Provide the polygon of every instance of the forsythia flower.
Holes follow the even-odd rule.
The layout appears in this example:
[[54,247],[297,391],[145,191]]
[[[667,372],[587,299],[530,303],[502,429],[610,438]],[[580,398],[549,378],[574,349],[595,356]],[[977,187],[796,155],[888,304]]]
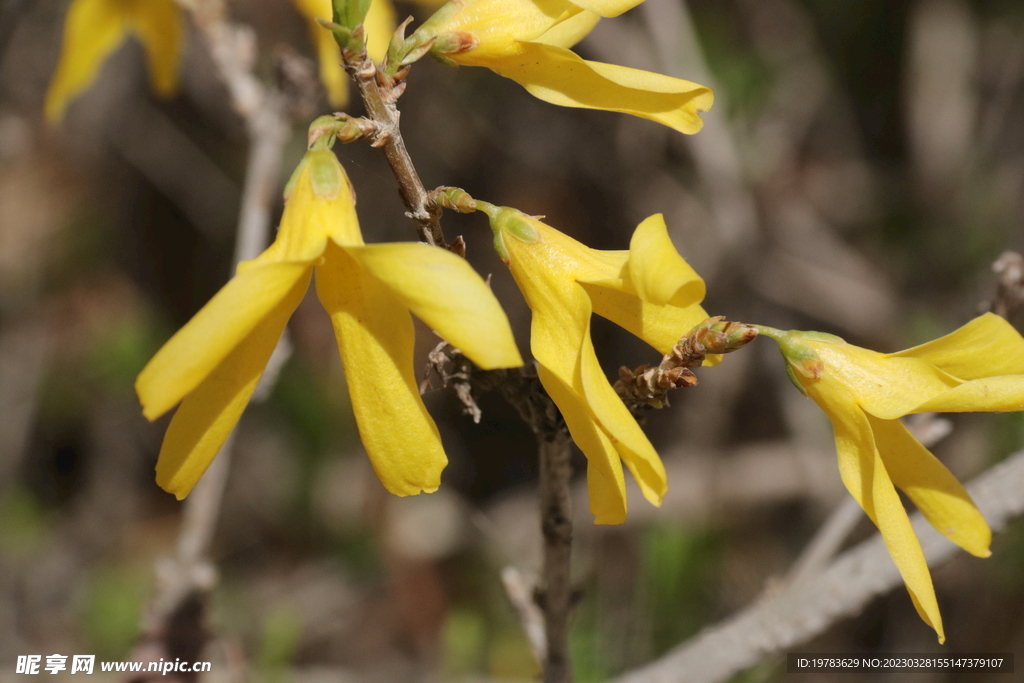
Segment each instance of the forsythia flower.
[[926,559],[894,486],[900,488],[939,532],[974,556],[988,557],[991,531],[970,497],[948,469],[911,435],[898,418],[912,413],[942,412],[1013,411],[1024,410],[1024,340],[1003,318],[987,313],[940,339],[898,353],[884,354],[853,346],[834,336],[815,332],[783,332],[758,326],[759,331],[778,340],[792,381],[824,410],[833,424],[843,483],[879,529],[922,619],[936,630],[941,642],[945,639],[941,619]]
[[[311,37],[317,49],[319,61],[320,78],[327,92],[329,102],[334,107],[344,107],[348,102],[347,77],[341,64],[340,50],[331,32],[325,29],[316,22],[317,18],[330,21],[332,17],[332,0],[292,0],[310,24]],[[383,59],[396,26],[396,12],[390,0],[372,0],[363,24],[367,42],[367,53],[376,63]]]
[[315,270],[317,296],[331,317],[347,377],[352,406],[364,446],[378,476],[389,491],[402,496],[437,490],[446,459],[436,427],[420,398],[413,363],[414,330],[410,310],[484,369],[522,365],[507,319],[485,283],[462,258],[442,249],[419,243],[363,244],[348,178],[331,150],[315,149],[306,153],[286,191],[287,202],[276,241],[257,258],[240,264],[237,275],[162,348],[139,375],[136,387],[146,418],[155,419],[182,401],[167,430],[157,465],[157,484],[182,499],[193,488],[239,419],[288,320],[303,297]]
[[135,33],[145,49],[151,86],[158,95],[168,98],[177,89],[182,37],[182,26],[175,0],[73,0],[66,16],[60,59],[46,95],[45,117],[52,122],[60,120],[68,103],[91,86],[107,57],[121,44],[127,33]]
[[692,82],[627,67],[584,60],[568,49],[590,32],[600,18],[617,16],[643,0],[582,0],[572,3],[567,0],[452,0],[415,33],[422,41],[435,36],[432,54],[442,60],[454,64],[485,67],[520,84],[537,98],[555,105],[622,112],[653,120],[685,133],[696,133],[703,125],[699,112],[710,110],[714,97],[710,89]]
[[666,353],[691,328],[708,317],[699,304],[705,293],[704,283],[672,246],[661,214],[649,217],[636,228],[628,251],[597,251],[514,209],[498,207],[477,200],[476,207],[489,215],[498,253],[509,268],[532,311],[531,346],[539,367],[539,379],[563,415],[573,439],[588,459],[587,476],[591,510],[597,524],[623,523],[626,512],[625,483],[620,459],[625,462],[647,500],[659,506],[666,489],[666,473],[658,455],[609,382],[598,363],[590,335],[590,318],[592,311],[612,321]]

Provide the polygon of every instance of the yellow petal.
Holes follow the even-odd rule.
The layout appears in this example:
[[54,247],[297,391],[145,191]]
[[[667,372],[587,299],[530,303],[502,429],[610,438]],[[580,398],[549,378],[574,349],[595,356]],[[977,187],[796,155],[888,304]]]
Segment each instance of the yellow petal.
[[681,308],[676,306],[652,304],[642,300],[634,294],[599,283],[581,283],[589,295],[596,313],[620,326],[649,344],[662,354],[667,354],[683,335],[708,317],[704,309],[698,304]]
[[585,9],[595,13],[602,17],[615,17],[640,4],[644,0],[574,0],[574,3]]
[[306,287],[311,267],[304,263],[272,263],[242,271],[231,280],[182,328],[159,350],[138,376],[135,387],[146,417],[152,421],[170,409],[200,385],[224,360],[245,339],[285,300],[296,286]]
[[377,475],[389,492],[403,496],[435,491],[439,487],[441,473],[447,462],[438,431],[420,397],[413,361],[414,331],[410,314],[401,301],[342,249],[333,245],[328,246],[323,265],[316,268],[317,295],[331,317],[346,375],[353,411],[364,447]]
[[627,509],[626,488],[619,455],[609,438],[598,426],[585,401],[554,374],[542,365],[538,369],[538,375],[546,391],[558,407],[574,441],[587,458],[587,476],[590,511],[594,515],[596,524],[620,524],[625,521]]
[[[519,284],[533,312],[531,331],[531,349],[548,378],[556,378],[565,390],[562,396],[551,395],[563,413],[574,411],[573,423],[565,417],[574,439],[589,459],[593,457],[603,463],[590,480],[594,487],[604,487],[599,495],[608,496],[607,489],[615,479],[605,461],[613,457],[606,447],[611,446],[616,460],[621,457],[633,473],[644,495],[655,505],[660,505],[666,486],[665,473],[659,457],[600,369],[590,336],[590,309],[588,296],[574,283],[562,281],[553,286],[526,286],[525,281]],[[602,523],[618,523],[604,510],[600,516]],[[595,426],[600,435],[589,433]]]
[[1014,412],[1024,410],[1024,374],[1016,374],[973,380],[935,396],[915,407],[911,412]]
[[531,282],[517,275],[516,279],[533,313],[531,328],[531,349],[536,360],[566,384],[582,392],[582,386],[577,386],[576,379],[581,351],[589,332],[591,308],[587,295],[576,283],[563,281],[551,282]]
[[295,283],[243,338],[184,400],[172,419],[164,438],[156,468],[157,484],[181,500],[190,492],[212,461],[239,419],[291,315],[301,300],[308,286],[308,278]]
[[396,27],[396,15],[394,7],[390,0],[372,0],[371,4],[363,23],[366,35],[368,56],[374,61],[379,63],[385,56]]
[[553,104],[563,106],[621,112],[656,121],[684,133],[696,133],[704,125],[698,113],[709,110],[714,102],[711,90],[695,83],[658,74],[620,66],[587,61],[567,49],[539,43],[520,42],[505,55],[478,54],[477,49],[452,58],[459,63],[486,66],[501,75],[516,81],[536,97]]
[[462,32],[472,34],[477,41],[472,53],[481,54],[503,54],[514,48],[516,41],[532,40],[548,31],[558,24],[583,11],[579,6],[567,0],[469,0],[455,14],[449,14],[450,5],[443,8],[420,28],[430,32]]
[[349,254],[382,283],[411,311],[483,369],[518,367],[524,363],[517,349],[507,317],[488,286],[465,260],[446,250],[420,243],[390,243],[348,248]]
[[836,343],[814,340],[805,340],[824,364],[823,382],[834,381],[847,387],[856,397],[857,401],[863,409],[875,416],[884,419],[895,419],[915,410],[924,400],[945,393],[960,382],[931,364],[917,358],[901,357],[888,357],[883,354],[842,342]]
[[931,342],[889,355],[893,357],[908,357],[917,358],[936,365],[942,370],[960,379],[969,380],[999,375],[1024,374],[1024,338],[1004,319],[992,313],[987,313],[976,318],[955,331]]
[[580,380],[587,404],[602,428],[610,438],[615,448],[633,475],[646,499],[656,506],[660,506],[667,489],[667,479],[664,467],[657,453],[621,399],[616,393],[601,369],[593,347],[588,326],[585,332],[580,355]]
[[992,532],[967,492],[947,468],[910,434],[904,425],[897,420],[881,420],[868,415],[879,453],[893,483],[907,494],[934,528],[968,552],[979,557],[988,557]]
[[[588,459],[588,484],[591,510],[597,524],[618,524],[624,522],[626,511],[625,485],[618,451],[598,422],[585,396],[579,371],[579,361],[585,339],[589,340],[590,306],[586,294],[570,279],[545,279],[542,273],[523,272],[524,266],[531,265],[523,256],[535,245],[512,244],[510,250],[512,271],[533,313],[531,329],[531,348],[539,364],[539,377],[564,418],[574,441]],[[539,283],[530,279],[530,275],[539,277]]]
[[589,34],[600,20],[600,15],[589,11],[582,11],[562,21],[535,38],[530,39],[534,42],[565,48],[570,48]]
[[146,52],[149,75],[153,89],[160,97],[169,97],[177,91],[182,38],[183,35],[179,10],[174,0],[147,0],[133,5],[130,19],[132,29],[138,36]]
[[940,643],[944,641],[942,622],[929,571],[922,549],[875,445],[871,426],[865,413],[855,404],[852,396],[835,393],[823,397],[814,393],[816,385],[810,385],[811,395],[832,421],[835,434],[840,470],[844,484],[879,529],[921,618],[936,630]]
[[124,38],[125,30],[125,16],[120,3],[113,0],[74,0],[69,7],[65,22],[60,58],[46,95],[45,112],[47,120],[55,122],[60,120],[68,103],[91,86],[105,60]]
[[703,299],[706,291],[704,282],[676,250],[668,234],[667,228],[662,214],[654,214],[638,225],[631,239],[628,264],[629,276],[640,298],[655,304],[668,304],[683,307],[699,304]]

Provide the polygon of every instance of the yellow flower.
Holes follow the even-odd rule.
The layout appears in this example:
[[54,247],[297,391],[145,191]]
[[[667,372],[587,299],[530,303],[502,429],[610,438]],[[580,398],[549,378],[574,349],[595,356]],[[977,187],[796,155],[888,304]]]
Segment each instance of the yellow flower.
[[91,86],[105,60],[123,41],[127,33],[135,33],[145,49],[150,80],[154,91],[161,97],[169,97],[177,90],[182,37],[181,19],[174,0],[73,0],[66,15],[60,59],[46,95],[45,116],[51,122],[60,121],[68,103]]
[[[320,77],[328,96],[331,106],[341,108],[348,104],[348,92],[347,77],[341,64],[340,50],[331,32],[325,29],[317,23],[317,17],[328,21],[332,19],[332,0],[293,0],[300,11],[308,20],[312,39],[317,49],[319,61]],[[390,0],[372,0],[363,24],[367,42],[367,53],[376,63],[383,59],[396,26],[396,12]]]
[[708,317],[699,304],[705,293],[704,283],[672,246],[661,214],[649,217],[636,228],[628,251],[597,251],[518,211],[477,201],[477,207],[489,215],[498,253],[509,267],[532,312],[531,346],[539,367],[539,379],[562,413],[572,437],[588,459],[587,476],[591,509],[597,524],[623,523],[626,512],[626,493],[621,461],[625,462],[647,500],[659,506],[666,490],[666,473],[658,455],[609,382],[598,362],[589,333],[591,312],[611,320],[665,353],[691,328]]
[[320,149],[307,152],[286,192],[287,201],[278,236],[272,245],[257,258],[240,264],[237,275],[160,350],[139,375],[136,387],[146,418],[155,419],[181,401],[166,433],[157,465],[157,484],[181,499],[193,488],[239,419],[288,320],[305,293],[315,270],[317,295],[331,318],[345,369],[353,410],[364,446],[381,481],[392,494],[409,495],[437,490],[446,459],[436,427],[420,398],[413,363],[414,330],[410,310],[484,369],[522,365],[507,319],[485,283],[464,260],[447,251],[420,243],[363,244],[348,179],[332,151]]
[[853,346],[834,336],[810,332],[783,332],[759,326],[761,333],[776,338],[786,359],[791,380],[823,409],[833,424],[843,483],[879,529],[922,619],[936,630],[941,643],[944,639],[941,618],[926,560],[894,485],[903,491],[938,531],[972,555],[988,557],[991,530],[965,490],[946,467],[910,434],[898,418],[915,412],[1024,411],[1024,340],[1003,318],[987,313],[939,340],[896,353],[884,354]]
[[537,98],[556,105],[621,112],[653,120],[685,133],[697,133],[703,124],[698,112],[710,110],[714,97],[710,89],[692,82],[627,67],[584,60],[568,49],[590,32],[600,18],[615,16],[638,4],[641,0],[582,0],[572,3],[567,0],[452,0],[416,32],[420,40],[437,37],[431,53],[444,61],[454,64],[485,67],[520,84]]

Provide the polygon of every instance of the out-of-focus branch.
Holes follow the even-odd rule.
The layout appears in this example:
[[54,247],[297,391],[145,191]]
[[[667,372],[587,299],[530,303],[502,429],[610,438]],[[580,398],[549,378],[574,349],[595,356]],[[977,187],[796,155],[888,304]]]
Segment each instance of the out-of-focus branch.
[[257,53],[256,36],[250,28],[231,24],[225,20],[225,4],[220,0],[181,0],[181,4],[190,10],[196,25],[204,36],[214,63],[229,93],[233,108],[244,121],[250,142],[250,149],[240,210],[234,262],[252,259],[265,247],[269,234],[272,201],[280,180],[282,150],[289,134],[289,128],[285,98],[277,91],[264,85],[252,72]]
[[[256,53],[255,36],[250,29],[226,22],[224,4],[218,0],[182,0],[205,39],[218,72],[228,90],[234,108],[244,121],[250,142],[250,148],[236,236],[234,264],[254,258],[269,241],[272,203],[280,181],[283,148],[290,131],[285,99],[279,92],[265,85],[251,73]],[[223,445],[214,461],[184,504],[182,524],[174,557],[164,559],[158,567],[159,591],[144,625],[149,642],[141,647],[151,647],[157,642],[170,657],[182,634],[191,633],[190,646],[194,649],[203,646],[202,621],[205,607],[203,596],[216,584],[216,570],[208,558],[229,470],[230,456],[235,439],[233,433]],[[290,354],[290,345],[284,335],[275,350],[252,400],[258,400],[268,394],[281,367]],[[195,659],[198,651],[181,654]]]
[[516,567],[509,565],[502,570],[501,578],[507,594],[516,611],[538,665],[543,666],[546,659],[547,647],[544,620],[544,615],[534,599],[534,595],[525,577]]
[[[873,598],[900,585],[902,581],[879,533],[870,539],[844,553],[823,572],[799,585],[791,585],[753,605],[739,614],[680,645],[658,660],[618,678],[615,683],[714,683],[726,680],[770,655],[800,644],[824,631],[836,621],[857,613]],[[966,488],[995,532],[1024,513],[1024,454],[1022,450],[973,480]],[[959,550],[929,525],[921,514],[912,515],[913,526],[930,566],[937,566]]]
[[539,439],[541,528],[543,537],[543,583],[538,595],[538,601],[543,612],[546,643],[544,665],[544,683],[569,683],[573,680],[569,649],[569,636],[572,608],[571,555],[573,530],[570,491],[572,471],[570,460],[572,442],[568,434],[561,433],[550,439]]
[[998,276],[997,292],[991,307],[992,312],[1005,318],[1010,318],[1019,308],[1024,307],[1024,256],[1015,252],[1006,251],[992,264],[992,269]]

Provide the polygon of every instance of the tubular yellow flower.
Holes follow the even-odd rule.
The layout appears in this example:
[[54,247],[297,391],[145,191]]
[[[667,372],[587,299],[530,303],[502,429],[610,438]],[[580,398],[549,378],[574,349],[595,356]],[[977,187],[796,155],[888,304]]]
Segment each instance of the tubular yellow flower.
[[[331,106],[341,108],[348,104],[348,90],[347,77],[341,64],[340,50],[331,32],[325,29],[316,22],[318,18],[330,21],[332,17],[332,0],[292,0],[300,12],[305,16],[309,23],[311,38],[317,49],[321,81],[326,89]],[[396,26],[396,13],[391,0],[372,0],[363,24],[367,42],[367,53],[376,63],[383,59]]]
[[108,56],[122,43],[127,33],[136,34],[145,49],[150,80],[153,90],[161,97],[170,97],[177,90],[182,37],[181,19],[174,0],[73,0],[66,16],[60,58],[46,95],[45,114],[49,121],[56,122],[61,119],[68,103],[91,86]]
[[704,125],[698,113],[711,109],[714,96],[709,88],[689,81],[626,67],[584,60],[568,48],[587,35],[601,17],[616,16],[643,0],[584,0],[573,3],[566,0],[452,0],[418,30],[416,36],[421,40],[435,37],[432,54],[443,61],[453,64],[485,67],[520,84],[537,98],[556,105],[621,112],[653,120],[684,133],[696,133]]
[[651,216],[637,227],[627,251],[602,251],[591,249],[562,233],[518,211],[477,201],[477,208],[489,214],[497,251],[509,268],[533,313],[530,345],[538,363],[541,382],[562,413],[573,438],[588,459],[587,476],[591,509],[597,524],[623,523],[626,513],[625,483],[620,460],[625,462],[647,500],[659,506],[666,490],[666,474],[660,458],[601,370],[590,336],[590,318],[592,311],[612,321],[666,353],[685,332],[708,317],[699,304],[705,293],[704,283],[673,248],[661,215]]
[[793,383],[820,406],[832,421],[843,483],[879,529],[922,619],[936,630],[940,642],[945,641],[942,622],[926,560],[894,486],[900,488],[939,532],[974,556],[988,557],[991,531],[970,497],[948,469],[908,432],[898,418],[912,413],[939,412],[1024,411],[1024,339],[1003,319],[988,313],[938,340],[897,353],[884,354],[853,346],[834,336],[811,332],[783,332],[759,326],[761,333],[777,339]]
[[157,484],[181,499],[191,491],[240,417],[287,322],[303,296],[315,271],[317,295],[331,318],[346,373],[353,411],[367,454],[386,489],[400,496],[436,491],[446,460],[437,429],[420,398],[413,363],[414,330],[410,310],[484,369],[522,365],[507,319],[485,283],[464,260],[445,250],[419,243],[363,244],[349,181],[333,152],[321,148],[307,152],[292,178],[278,237],[258,258],[240,264],[237,275],[160,350],[138,376],[136,387],[146,418],[155,419],[181,402],[164,439],[157,465]]

